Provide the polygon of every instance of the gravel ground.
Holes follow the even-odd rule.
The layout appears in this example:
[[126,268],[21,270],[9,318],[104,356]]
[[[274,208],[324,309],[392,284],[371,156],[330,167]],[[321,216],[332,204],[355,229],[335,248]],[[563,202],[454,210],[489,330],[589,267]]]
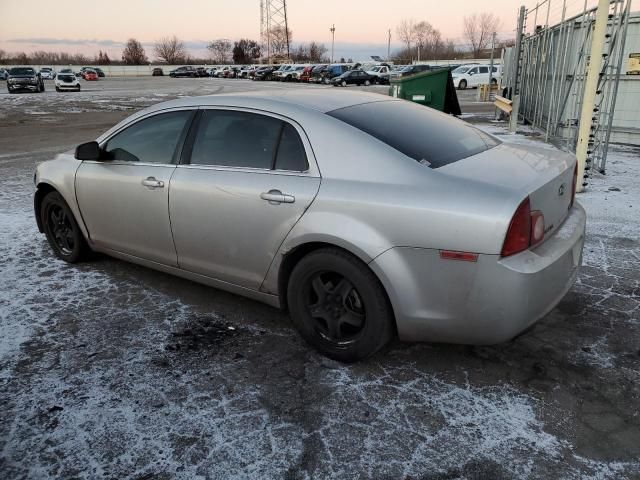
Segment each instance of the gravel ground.
[[[639,150],[614,147],[606,177],[598,176],[579,200],[590,213],[584,265],[577,283],[558,307],[529,332],[510,343],[489,347],[395,343],[372,359],[348,367],[320,357],[301,342],[284,313],[249,300],[106,257],[72,266],[56,260],[35,225],[32,212],[33,166],[82,141],[89,140],[138,108],[183,94],[196,95],[258,88],[254,81],[159,79],[110,79],[87,85],[80,94],[55,94],[50,81],[46,94],[0,95],[0,371],[0,479],[33,478],[144,479],[195,478],[409,478],[413,479],[606,478],[640,478],[640,217]],[[507,136],[501,123],[478,123],[510,143],[541,143],[529,131]],[[473,101],[474,92],[462,92],[461,98],[467,119],[492,110]],[[260,88],[288,88],[292,86],[267,83]]]

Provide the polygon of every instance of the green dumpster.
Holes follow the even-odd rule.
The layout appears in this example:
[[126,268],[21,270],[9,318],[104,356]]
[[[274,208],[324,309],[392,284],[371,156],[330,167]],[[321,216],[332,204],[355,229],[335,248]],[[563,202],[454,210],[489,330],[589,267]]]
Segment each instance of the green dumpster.
[[390,84],[389,95],[395,97],[411,101],[454,115],[461,115],[460,107],[450,71],[448,68],[444,68],[436,70],[418,74],[403,78],[391,79]]

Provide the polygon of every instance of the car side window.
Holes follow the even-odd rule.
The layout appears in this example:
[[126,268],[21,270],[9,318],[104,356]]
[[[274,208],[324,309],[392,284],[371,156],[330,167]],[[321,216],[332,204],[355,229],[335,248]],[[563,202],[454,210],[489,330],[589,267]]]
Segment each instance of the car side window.
[[165,164],[172,163],[175,152],[186,124],[192,112],[187,110],[159,114],[139,121],[117,134],[109,140],[103,150],[104,158],[108,160],[118,160],[122,161]]
[[488,73],[489,69],[489,67],[483,66],[484,67],[479,67],[479,70],[481,74],[483,74]]
[[283,121],[267,116],[245,112],[221,110],[205,110],[202,115],[197,133],[193,145],[190,164],[195,165],[210,165],[253,168],[271,169]]
[[308,163],[305,151],[304,146],[298,133],[294,127],[290,124],[283,122],[283,128],[277,152],[275,166],[275,170],[301,171],[306,171],[308,168]]

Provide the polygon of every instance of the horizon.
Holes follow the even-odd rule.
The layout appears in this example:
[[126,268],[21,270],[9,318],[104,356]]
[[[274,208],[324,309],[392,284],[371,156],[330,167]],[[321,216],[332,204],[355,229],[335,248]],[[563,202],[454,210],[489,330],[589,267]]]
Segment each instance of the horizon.
[[[79,53],[92,57],[101,50],[114,60],[119,60],[123,46],[130,37],[141,42],[150,61],[154,63],[153,44],[162,37],[175,35],[184,42],[188,52],[194,58],[209,58],[206,46],[213,39],[226,38],[233,41],[245,38],[260,41],[259,0],[238,0],[232,5],[217,1],[189,0],[183,2],[188,8],[177,9],[169,0],[141,0],[132,5],[125,0],[113,0],[100,7],[100,22],[87,22],[87,18],[95,17],[95,6],[82,5],[69,11],[48,10],[49,1],[35,0],[27,9],[18,0],[3,0],[0,6],[0,18],[4,19],[0,42],[0,48],[9,53],[44,51],[51,52]],[[469,46],[462,33],[464,16],[486,11],[497,15],[501,22],[497,37],[499,41],[514,37],[517,10],[522,3],[514,0],[494,0],[491,10],[475,9],[463,0],[450,0],[444,8],[435,1],[402,0],[402,14],[399,7],[388,13],[388,3],[377,0],[353,0],[347,4],[338,0],[323,0],[322,4],[297,3],[290,1],[287,6],[289,26],[293,33],[292,46],[315,41],[331,49],[331,24],[336,26],[335,57],[359,59],[373,55],[386,56],[388,30],[392,29],[391,51],[403,48],[394,29],[403,20],[426,21],[441,32],[443,40],[452,40],[459,50]],[[198,18],[217,18],[217,21],[193,22],[194,14]],[[74,36],[69,35],[69,23],[73,24]],[[150,19],[147,11],[155,12]],[[356,23],[359,28],[351,28]]]

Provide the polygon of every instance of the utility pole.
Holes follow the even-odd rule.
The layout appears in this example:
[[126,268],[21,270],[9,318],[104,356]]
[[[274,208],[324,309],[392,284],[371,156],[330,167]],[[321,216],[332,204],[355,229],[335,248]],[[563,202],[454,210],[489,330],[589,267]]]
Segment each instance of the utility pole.
[[493,76],[494,56],[494,52],[496,36],[496,32],[493,32],[492,36],[491,53],[490,59],[489,74],[489,102],[491,98],[492,80]]
[[390,52],[391,34],[391,29],[389,29],[388,32],[388,43],[387,58],[387,62],[391,61],[390,60]]
[[592,120],[597,92],[599,77],[602,66],[604,46],[606,37],[610,0],[599,0],[593,30],[589,64],[586,77],[583,97],[581,111],[576,149],[576,154],[578,165],[577,191],[580,192],[586,184],[584,178],[588,147],[590,141],[594,136],[592,132],[593,125]]
[[334,51],[335,33],[335,25],[334,23],[330,29],[331,34],[332,32],[332,39],[331,58],[331,63],[334,63]]

